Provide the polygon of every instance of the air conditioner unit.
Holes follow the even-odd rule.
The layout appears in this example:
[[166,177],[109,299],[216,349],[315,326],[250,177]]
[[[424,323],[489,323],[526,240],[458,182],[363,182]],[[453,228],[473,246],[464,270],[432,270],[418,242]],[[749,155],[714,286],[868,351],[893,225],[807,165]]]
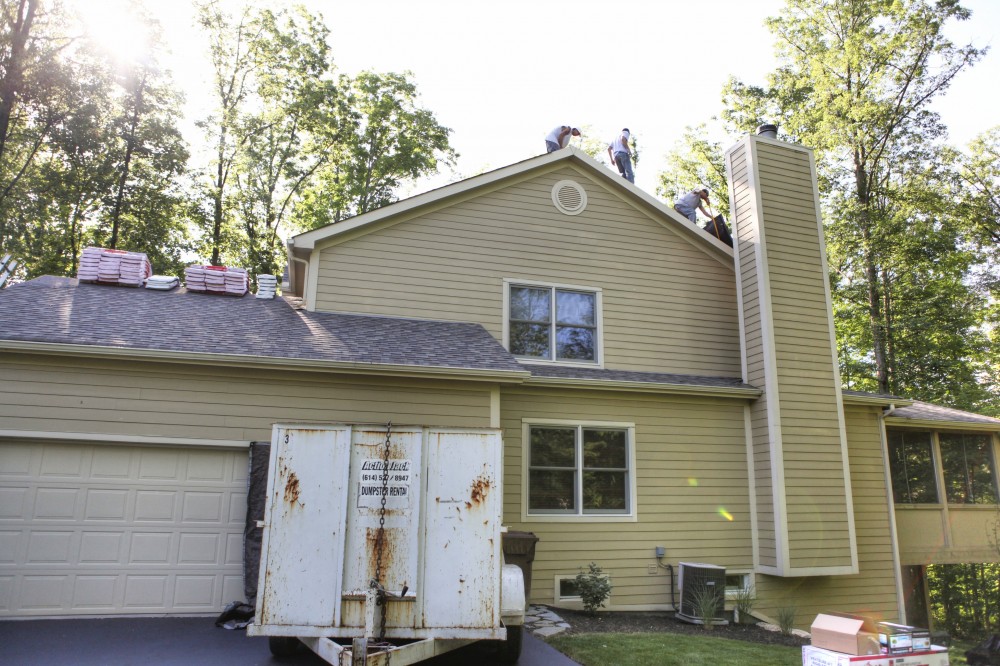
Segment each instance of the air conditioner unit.
[[680,607],[674,615],[677,619],[696,624],[705,624],[703,616],[705,601],[714,599],[715,612],[709,623],[716,625],[724,625],[728,623],[724,616],[726,568],[710,564],[679,562]]

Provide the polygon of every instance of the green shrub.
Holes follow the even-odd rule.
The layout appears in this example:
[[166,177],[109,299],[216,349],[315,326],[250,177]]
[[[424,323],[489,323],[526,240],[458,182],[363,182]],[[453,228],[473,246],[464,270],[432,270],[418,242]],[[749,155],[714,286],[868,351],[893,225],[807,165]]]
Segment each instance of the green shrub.
[[753,619],[752,614],[753,607],[755,603],[755,590],[752,584],[745,587],[741,587],[737,589],[733,597],[736,613],[741,624],[751,623]]
[[592,614],[604,606],[611,593],[612,587],[608,578],[596,563],[590,562],[587,572],[582,569],[574,580],[585,610]]
[[714,586],[702,585],[695,589],[692,595],[692,600],[693,610],[696,618],[702,621],[704,629],[711,630],[713,626],[713,622],[719,614],[721,610],[722,599],[720,595],[721,591]]
[[777,610],[777,616],[776,618],[779,629],[783,635],[790,635],[794,628],[794,624],[796,613],[796,607],[782,607]]

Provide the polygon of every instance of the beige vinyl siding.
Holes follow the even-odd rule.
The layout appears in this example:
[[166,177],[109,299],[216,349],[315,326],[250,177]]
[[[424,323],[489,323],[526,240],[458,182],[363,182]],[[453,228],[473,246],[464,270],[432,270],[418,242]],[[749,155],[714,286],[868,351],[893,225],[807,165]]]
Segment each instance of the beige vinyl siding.
[[344,422],[379,423],[391,420],[398,424],[488,427],[490,420],[490,387],[442,381],[392,380],[380,378],[215,368],[2,354],[0,358],[0,430],[12,430],[250,441],[270,439],[273,422],[331,423]]
[[859,571],[858,575],[799,578],[784,578],[762,575],[756,577],[758,598],[755,609],[773,618],[782,606],[796,606],[796,626],[807,630],[817,613],[833,611],[865,613],[889,621],[898,621],[900,612],[895,587],[896,572],[892,552],[891,528],[879,423],[879,407],[849,407],[845,408],[845,416],[857,537]]
[[806,153],[758,142],[756,148],[770,298],[770,318],[773,332],[782,439],[789,545],[789,565],[794,568],[835,567],[851,565],[851,538],[837,397],[838,379],[832,360],[830,327],[821,244],[817,229],[817,215],[809,158]]
[[[767,356],[761,323],[760,299],[755,250],[758,242],[754,213],[754,193],[751,186],[747,148],[745,143],[730,153],[730,178],[735,204],[734,231],[737,235],[738,264],[741,277],[740,283],[745,344],[746,382],[761,387],[766,386],[765,361]],[[757,544],[759,563],[765,567],[777,567],[779,563],[776,535],[774,468],[768,423],[768,397],[766,393],[750,406],[751,428],[758,537]]]
[[[540,537],[533,566],[532,601],[552,604],[554,576],[574,576],[581,567],[594,560],[608,571],[614,585],[611,600],[613,607],[670,604],[669,577],[664,569],[649,575],[647,567],[655,564],[654,547],[666,546],[665,564],[686,561],[712,562],[733,569],[750,570],[753,564],[746,444],[742,401],[733,400],[518,387],[501,389],[501,421],[505,443],[504,476],[505,491],[504,522],[513,529],[531,531]],[[635,427],[637,502],[636,522],[599,523],[573,518],[560,522],[544,522],[530,519],[522,523],[522,419],[546,419],[632,423]],[[732,516],[731,522],[723,514],[724,510]]]
[[[545,172],[413,217],[365,234],[351,233],[345,239],[335,238],[319,251],[316,310],[478,322],[500,341],[503,334],[503,282],[504,278],[602,289],[605,368],[730,376],[739,374],[739,337],[732,272],[676,232],[663,226],[581,171],[564,165],[553,171]],[[585,211],[573,217],[558,212],[551,200],[552,185],[567,178],[584,186],[589,201]]]

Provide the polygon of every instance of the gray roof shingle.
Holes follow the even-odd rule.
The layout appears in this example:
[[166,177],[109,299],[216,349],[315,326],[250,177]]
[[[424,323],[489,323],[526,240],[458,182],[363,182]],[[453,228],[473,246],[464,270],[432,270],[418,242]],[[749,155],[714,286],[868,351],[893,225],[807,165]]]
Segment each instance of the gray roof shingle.
[[964,423],[995,427],[1000,432],[1000,419],[927,403],[916,401],[911,405],[897,408],[890,413],[891,417],[911,420],[948,422],[960,424]]
[[264,300],[249,296],[239,297],[190,293],[183,289],[166,292],[92,284],[78,284],[76,279],[45,277],[0,290],[0,340],[111,347],[126,349],[218,354],[285,359],[517,372],[525,370],[482,326],[475,324],[310,312],[297,309],[284,299]]

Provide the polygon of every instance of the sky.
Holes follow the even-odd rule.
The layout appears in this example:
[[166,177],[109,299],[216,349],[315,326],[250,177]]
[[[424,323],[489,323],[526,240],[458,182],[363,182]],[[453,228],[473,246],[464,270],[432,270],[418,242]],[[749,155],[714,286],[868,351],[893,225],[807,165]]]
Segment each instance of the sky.
[[[331,31],[332,53],[340,71],[351,75],[365,69],[412,72],[423,105],[434,112],[439,122],[452,130],[451,145],[460,155],[453,172],[419,184],[403,195],[520,161],[544,151],[544,136],[557,124],[585,127],[588,135],[609,142],[622,127],[629,127],[641,150],[635,184],[652,194],[667,154],[687,127],[709,122],[721,111],[721,89],[731,75],[749,83],[761,83],[775,66],[772,38],[762,23],[781,9],[784,0],[619,0],[613,3],[588,0],[504,0],[496,3],[478,0],[366,0],[360,1],[298,0],[311,11],[321,13]],[[962,146],[979,133],[1000,123],[1000,49],[1000,0],[964,0],[962,4],[974,12],[971,20],[955,26],[950,33],[955,42],[994,46],[983,61],[961,74],[948,93],[933,105],[950,129],[950,142]],[[193,145],[201,139],[193,121],[209,113],[211,98],[210,68],[204,34],[193,25],[194,11],[188,0],[145,0],[161,22],[171,51],[166,62],[186,96],[186,134]],[[105,6],[112,0],[77,0],[83,8]],[[125,43],[128,29],[111,30],[119,44]],[[234,9],[243,4],[237,0],[223,0]],[[267,6],[291,5],[281,0]]]

